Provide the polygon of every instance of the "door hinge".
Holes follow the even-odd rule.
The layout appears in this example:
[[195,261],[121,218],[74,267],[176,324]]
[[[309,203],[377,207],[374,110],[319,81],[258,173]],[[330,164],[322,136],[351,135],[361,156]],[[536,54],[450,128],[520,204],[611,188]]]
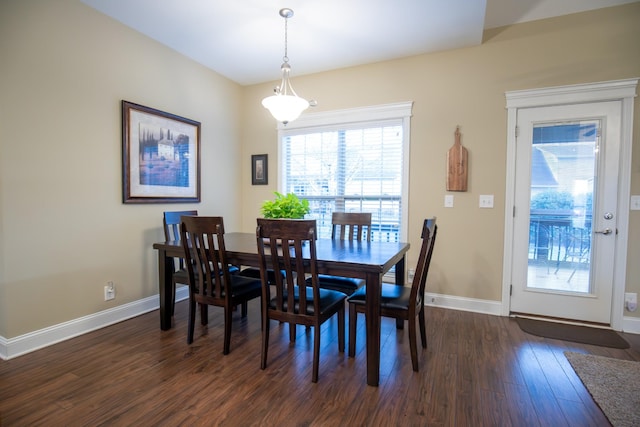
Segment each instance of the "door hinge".
[[519,137],[519,126],[516,126],[514,132],[515,132],[515,136],[516,138]]
[[513,206],[512,216],[515,217],[516,215],[516,208],[517,207]]
[[510,288],[509,295],[512,296],[513,286],[511,283]]

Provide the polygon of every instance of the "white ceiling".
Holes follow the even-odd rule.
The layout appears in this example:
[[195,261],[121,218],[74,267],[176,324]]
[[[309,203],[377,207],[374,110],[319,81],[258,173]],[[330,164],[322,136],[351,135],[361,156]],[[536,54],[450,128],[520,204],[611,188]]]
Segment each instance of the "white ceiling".
[[285,6],[294,10],[294,16],[288,21],[288,53],[293,77],[300,75],[426,53],[479,45],[485,29],[639,1],[632,0],[273,0],[268,2],[264,0],[80,0],[86,4],[187,56],[237,83],[245,85],[278,80],[284,51],[284,20],[277,12]]

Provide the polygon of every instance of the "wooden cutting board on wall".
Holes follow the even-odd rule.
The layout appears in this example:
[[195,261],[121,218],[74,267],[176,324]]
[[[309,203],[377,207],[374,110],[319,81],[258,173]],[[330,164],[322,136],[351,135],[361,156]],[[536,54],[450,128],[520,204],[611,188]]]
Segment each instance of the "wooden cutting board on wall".
[[461,136],[458,125],[455,132],[455,143],[449,150],[447,154],[447,182],[446,191],[467,191],[468,167],[468,154],[467,149],[463,147],[460,140]]

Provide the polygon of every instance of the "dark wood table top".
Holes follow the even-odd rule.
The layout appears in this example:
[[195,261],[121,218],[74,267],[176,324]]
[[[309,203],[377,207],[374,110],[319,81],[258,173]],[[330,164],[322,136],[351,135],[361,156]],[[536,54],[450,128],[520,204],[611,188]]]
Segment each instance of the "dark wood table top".
[[[387,242],[345,241],[326,239],[317,239],[316,244],[318,267],[322,274],[331,274],[365,278],[367,273],[376,273],[381,274],[386,272],[401,259],[404,257],[409,248],[409,243],[397,242]],[[229,260],[235,264],[251,266],[258,266],[256,236],[252,233],[231,232],[225,234],[225,244]],[[153,248],[166,250],[171,256],[182,256],[183,252],[180,242],[168,241],[153,244]]]

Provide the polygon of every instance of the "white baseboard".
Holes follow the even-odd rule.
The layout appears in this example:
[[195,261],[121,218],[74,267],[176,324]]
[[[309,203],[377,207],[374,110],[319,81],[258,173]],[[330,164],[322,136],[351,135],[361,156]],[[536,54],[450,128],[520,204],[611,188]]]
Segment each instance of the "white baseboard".
[[640,318],[634,317],[623,317],[623,326],[622,328],[623,332],[627,333],[640,334]]
[[[56,325],[13,338],[9,339],[0,336],[0,359],[7,360],[54,344],[137,316],[159,308],[159,298],[157,295],[67,322]],[[502,305],[501,301],[486,300],[431,293],[425,293],[425,305],[500,316]],[[624,317],[623,322],[623,332],[640,334],[640,318]],[[188,287],[179,287],[176,292],[176,301],[180,301],[188,298]]]
[[500,316],[501,314],[502,303],[500,301],[486,300],[462,297],[441,294],[429,293],[425,293],[425,305],[452,309]]
[[[93,314],[9,339],[0,336],[0,359],[7,360],[57,343],[143,314],[159,308],[159,295],[146,298]],[[176,293],[176,302],[188,298],[188,287],[178,287]]]

